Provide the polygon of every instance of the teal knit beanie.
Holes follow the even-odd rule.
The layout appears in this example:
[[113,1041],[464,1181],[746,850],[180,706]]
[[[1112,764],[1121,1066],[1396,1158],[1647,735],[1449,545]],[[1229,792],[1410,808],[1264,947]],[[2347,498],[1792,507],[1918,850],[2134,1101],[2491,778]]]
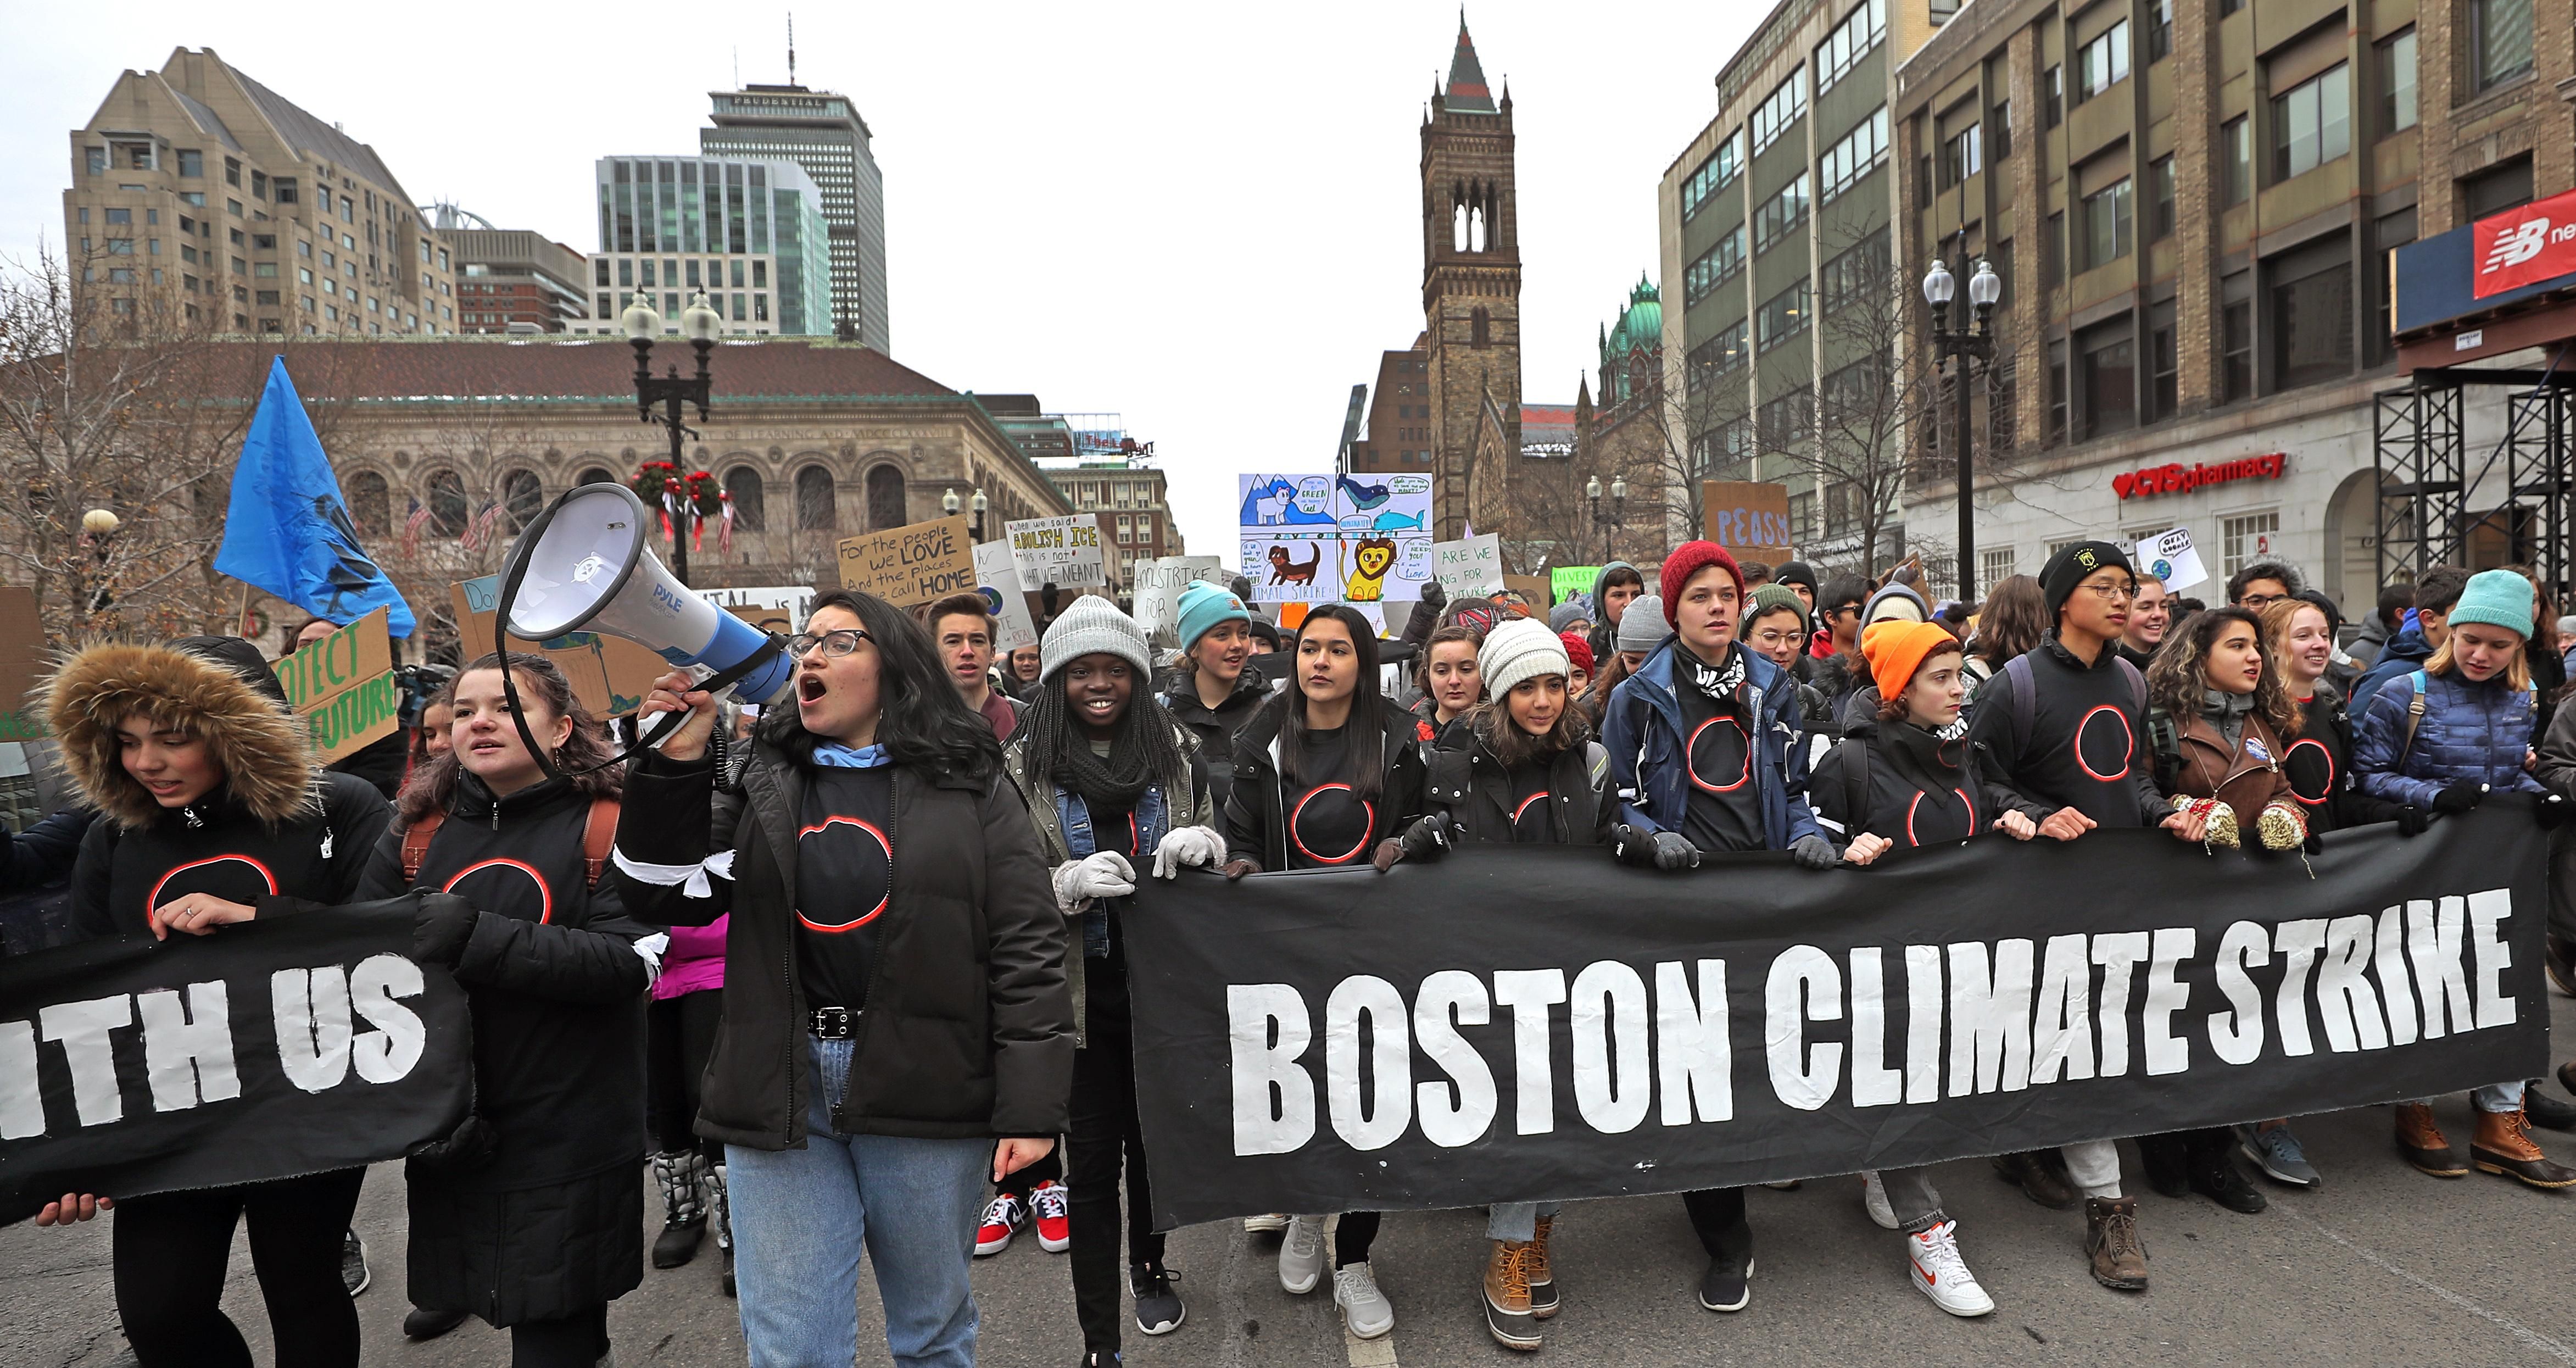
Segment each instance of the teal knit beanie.
[[1177,633],[1182,650],[1186,651],[1205,633],[1221,623],[1228,620],[1249,622],[1250,614],[1241,599],[1229,590],[1201,581],[1194,581],[1179,595]]
[[2463,623],[2482,623],[2505,628],[2528,640],[2533,633],[2533,585],[2519,574],[2508,570],[2487,570],[2473,576],[2445,621],[2452,629]]

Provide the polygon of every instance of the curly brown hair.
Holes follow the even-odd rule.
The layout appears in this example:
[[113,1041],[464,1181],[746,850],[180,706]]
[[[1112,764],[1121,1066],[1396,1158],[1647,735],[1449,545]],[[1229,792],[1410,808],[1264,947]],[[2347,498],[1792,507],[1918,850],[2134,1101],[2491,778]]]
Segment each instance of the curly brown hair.
[[2145,670],[2150,702],[2182,724],[2200,715],[2206,684],[2205,666],[2211,652],[2229,625],[2243,625],[2252,631],[2262,665],[2254,695],[2255,712],[2284,744],[2299,734],[2304,720],[2300,706],[2290,697],[2259,617],[2248,609],[2227,605],[2197,612],[2168,634]]

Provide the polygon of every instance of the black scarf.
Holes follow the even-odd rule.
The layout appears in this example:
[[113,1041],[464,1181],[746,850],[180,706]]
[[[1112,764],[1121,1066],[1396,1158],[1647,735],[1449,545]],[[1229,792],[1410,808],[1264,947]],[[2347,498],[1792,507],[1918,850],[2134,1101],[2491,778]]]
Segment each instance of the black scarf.
[[1725,662],[1719,666],[1712,666],[1699,659],[1695,653],[1677,641],[1674,650],[1676,666],[1688,670],[1691,684],[1711,699],[1722,702],[1734,702],[1747,674],[1744,653],[1731,641],[1727,647]]
[[1129,809],[1155,778],[1145,746],[1109,744],[1106,756],[1095,750],[1087,732],[1075,726],[1066,727],[1052,777],[1066,789],[1084,799],[1086,804],[1100,804],[1117,809]]

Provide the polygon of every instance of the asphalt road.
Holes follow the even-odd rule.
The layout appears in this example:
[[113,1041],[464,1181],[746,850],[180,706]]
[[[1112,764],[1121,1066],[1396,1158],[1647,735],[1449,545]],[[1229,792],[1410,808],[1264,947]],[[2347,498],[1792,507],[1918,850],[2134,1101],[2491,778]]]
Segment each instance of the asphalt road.
[[[1758,1261],[1751,1307],[1731,1317],[1701,1311],[1692,1295],[1704,1262],[1674,1197],[1577,1204],[1558,1222],[1555,1263],[1566,1310],[1551,1324],[1543,1359],[1591,1365],[1824,1364],[1910,1360],[2001,1363],[2576,1363],[2576,1310],[2567,1275],[2576,1265],[2576,1191],[2544,1194],[2486,1174],[2446,1182],[2420,1176],[2393,1157],[2384,1107],[2304,1119],[2297,1126],[2327,1184],[2312,1193],[2271,1188],[2271,1210],[2249,1218],[2206,1202],[2143,1195],[2141,1229],[2151,1254],[2153,1290],[2136,1296],[2102,1290],[2085,1271],[2081,1215],[2039,1209],[1972,1160],[1941,1167],[1937,1178],[1971,1265],[2000,1308],[1979,1322],[1947,1317],[1909,1286],[1900,1238],[1868,1223],[1854,1179],[1752,1194]],[[1167,1338],[1128,1337],[1128,1364],[1329,1368],[1521,1362],[1486,1338],[1478,1306],[1483,1221],[1476,1212],[1390,1215],[1373,1259],[1399,1317],[1392,1336],[1369,1344],[1345,1337],[1325,1286],[1303,1298],[1283,1294],[1274,1275],[1275,1238],[1212,1225],[1175,1233],[1168,1253],[1190,1307],[1187,1323]],[[0,1364],[90,1368],[132,1362],[114,1321],[105,1219],[75,1230],[0,1229]],[[1065,1262],[1026,1238],[974,1270],[983,1317],[980,1362],[995,1368],[1069,1368],[1080,1356]],[[733,1305],[720,1294],[711,1248],[696,1264],[647,1276],[610,1314],[622,1367],[744,1363]],[[418,1368],[507,1363],[507,1336],[475,1322],[434,1343],[401,1339],[403,1197],[398,1166],[371,1173],[356,1219],[374,1254],[376,1284],[359,1299],[369,1363]],[[267,1330],[243,1242],[238,1240],[225,1305],[266,1361]],[[863,1282],[861,1365],[887,1364],[873,1292]],[[2438,1106],[2455,1146],[2465,1153],[2469,1119],[2464,1095]],[[2538,1133],[2553,1157],[2576,1163],[2576,1137]],[[2576,1025],[2576,1002],[2554,1000],[2555,1025]]]

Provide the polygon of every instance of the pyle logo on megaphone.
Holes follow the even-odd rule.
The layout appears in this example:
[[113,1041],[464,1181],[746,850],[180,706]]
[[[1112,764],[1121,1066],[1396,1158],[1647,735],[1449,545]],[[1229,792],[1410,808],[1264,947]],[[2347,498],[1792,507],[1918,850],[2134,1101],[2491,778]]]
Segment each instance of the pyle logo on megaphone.
[[729,689],[742,701],[765,703],[785,695],[793,679],[793,664],[783,650],[771,649],[773,636],[707,602],[678,581],[647,546],[643,530],[647,525],[641,500],[621,484],[581,485],[558,499],[514,546],[502,583],[517,579],[517,593],[502,604],[513,636],[541,641],[575,631],[603,632],[638,642],[679,667],[702,666],[722,674],[767,651],[766,655]]

